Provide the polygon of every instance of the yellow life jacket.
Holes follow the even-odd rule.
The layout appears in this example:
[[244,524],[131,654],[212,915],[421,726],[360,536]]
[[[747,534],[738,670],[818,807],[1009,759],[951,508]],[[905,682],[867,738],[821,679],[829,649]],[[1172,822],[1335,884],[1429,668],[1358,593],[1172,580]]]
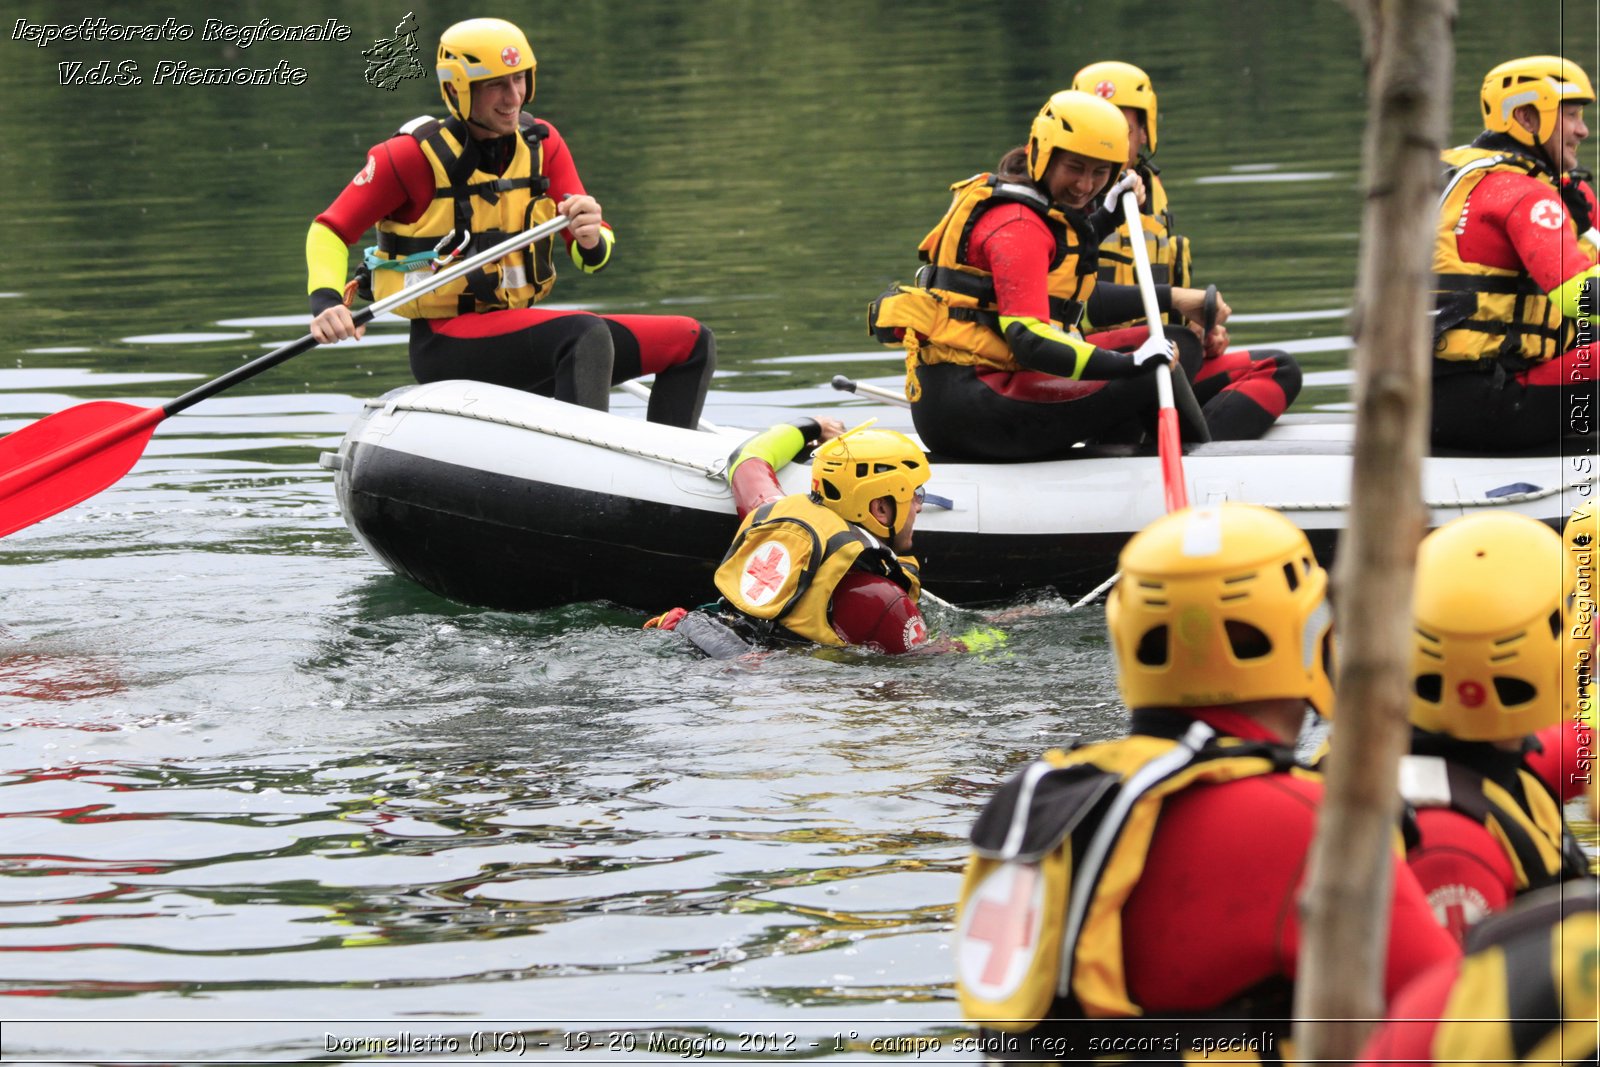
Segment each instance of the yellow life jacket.
[[1440,754],[1410,754],[1401,761],[1400,794],[1414,809],[1448,808],[1484,826],[1504,850],[1511,863],[1518,894],[1589,873],[1589,860],[1565,822],[1560,802],[1544,782],[1524,766],[1497,766],[1515,755],[1483,747],[1480,743],[1432,741]]
[[762,626],[784,629],[802,639],[833,647],[846,644],[832,625],[829,610],[835,589],[851,569],[863,569],[889,578],[905,589],[914,603],[921,596],[918,563],[913,557],[899,557],[876,537],[800,493],[767,503],[748,514],[714,576],[715,585],[731,608]]
[[[400,130],[416,139],[434,171],[435,197],[419,219],[410,224],[384,219],[377,224],[378,244],[366,252],[373,296],[380,300],[399,292],[411,279],[426,280],[432,260],[459,250],[462,257],[487,248],[554,217],[556,203],[545,194],[549,181],[542,173],[542,141],[549,128],[524,113],[512,158],[502,175],[478,169],[479,152],[459,119],[439,120],[424,116],[408,123]],[[546,296],[555,282],[551,237],[528,248],[514,252],[395,310],[406,318],[444,318],[468,313],[529,306]]]
[[1214,1019],[1249,1017],[1271,1033],[1270,1048],[1235,1050],[1282,1053],[1292,1006],[1292,988],[1287,981],[1271,981],[1201,1016],[1177,1020],[1163,1013],[1159,1034],[1172,1036],[1174,1045],[1138,1046],[1153,1030],[1136,1022],[1146,1010],[1130,998],[1123,960],[1122,910],[1144,872],[1143,866],[1165,798],[1189,786],[1285,772],[1314,777],[1287,746],[1220,736],[1208,724],[1174,712],[1135,711],[1131,736],[1066,752],[1053,750],[1012,778],[990,801],[971,832],[974,850],[965,874],[957,920],[957,990],[965,1017],[980,1022],[997,1058],[1075,1058],[1051,1054],[1064,1047],[1083,1055],[1093,1034],[1109,1051],[1193,1053],[1192,1037],[1215,1032]]
[[952,185],[952,201],[944,216],[918,246],[923,263],[914,286],[897,285],[874,301],[869,310],[869,331],[886,343],[905,347],[907,368],[906,396],[914,401],[921,395],[915,367],[922,364],[953,363],[1010,371],[1020,370],[1001,331],[992,274],[966,263],[971,230],[983,213],[1003,203],[1023,203],[1043,219],[1056,239],[1048,277],[1051,324],[1074,334],[1095,284],[1096,239],[1082,215],[1062,212],[1031,184],[1003,181],[993,174],[983,173]]
[[1525,269],[1504,269],[1463,260],[1459,252],[1458,235],[1466,223],[1469,196],[1486,175],[1498,172],[1525,174],[1549,186],[1558,205],[1561,201],[1558,181],[1541,162],[1521,153],[1468,145],[1445,151],[1446,185],[1440,200],[1434,258],[1436,316],[1434,326],[1434,354],[1447,365],[1435,365],[1438,372],[1473,369],[1488,372],[1499,363],[1512,373],[1562,354],[1571,346],[1572,326]]
[[1518,907],[1485,920],[1469,934],[1466,952],[1434,1033],[1430,1051],[1435,1063],[1594,1063],[1597,1043],[1596,1006],[1600,983],[1600,921],[1594,880],[1561,883],[1523,901]]
[[[1191,279],[1191,253],[1188,239],[1176,233],[1165,189],[1155,168],[1147,163],[1138,168],[1147,190],[1146,202],[1141,209],[1141,222],[1154,283],[1188,287]],[[1099,282],[1135,286],[1139,284],[1132,253],[1128,223],[1124,219],[1115,232],[1107,236],[1098,248],[1099,262],[1098,278]],[[1095,324],[1095,329],[1111,330],[1133,323]],[[1179,326],[1184,322],[1182,315],[1174,312],[1168,319]]]

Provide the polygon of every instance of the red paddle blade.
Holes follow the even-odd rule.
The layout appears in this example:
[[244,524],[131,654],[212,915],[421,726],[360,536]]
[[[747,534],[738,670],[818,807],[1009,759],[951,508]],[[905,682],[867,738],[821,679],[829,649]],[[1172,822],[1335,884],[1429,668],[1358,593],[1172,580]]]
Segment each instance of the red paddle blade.
[[119,480],[140,457],[156,425],[167,415],[162,408],[144,408],[113,401],[96,401],[63,410],[0,439],[0,537],[40,521],[88,498]]
[[1163,407],[1158,414],[1158,447],[1163,476],[1166,510],[1170,513],[1188,507],[1187,490],[1183,475],[1181,437],[1178,413],[1174,407]]

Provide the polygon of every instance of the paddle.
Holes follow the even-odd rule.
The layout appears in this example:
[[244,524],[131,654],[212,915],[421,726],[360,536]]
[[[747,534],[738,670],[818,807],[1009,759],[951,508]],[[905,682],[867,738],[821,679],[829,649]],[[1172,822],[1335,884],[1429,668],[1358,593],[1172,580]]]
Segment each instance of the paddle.
[[[1174,375],[1171,366],[1163,364],[1156,368],[1159,407],[1158,424],[1158,445],[1164,484],[1166,509],[1170,512],[1189,506],[1183,472],[1179,416],[1175,401]],[[1129,239],[1148,326],[1152,332],[1163,330],[1137,199],[1132,190],[1129,178],[1124,178],[1112,191],[1121,193],[1121,206],[1129,228]],[[1198,409],[1187,380],[1180,370],[1176,377],[1187,395],[1187,406],[1192,409],[1190,422],[1194,424]],[[1200,417],[1198,422],[1203,431],[1205,421]]]
[[[144,408],[113,401],[94,401],[57,412],[0,439],[0,537],[52,516],[107,488],[127,472],[140,456],[159,422],[319,345],[310,334],[276,349],[186,393],[159,408]],[[557,233],[569,223],[565,216],[558,216],[472,256],[352,315],[357,326],[527,245]]]
[[835,375],[830,382],[835,390],[855,393],[859,395],[872,397],[902,407],[910,407],[910,402],[903,394],[866,383],[857,382],[844,375]]

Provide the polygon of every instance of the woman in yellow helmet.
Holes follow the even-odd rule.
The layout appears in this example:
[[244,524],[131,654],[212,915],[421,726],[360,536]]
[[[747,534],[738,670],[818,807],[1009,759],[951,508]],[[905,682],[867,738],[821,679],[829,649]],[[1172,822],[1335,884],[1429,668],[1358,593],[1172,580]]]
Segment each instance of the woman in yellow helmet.
[[[870,326],[881,341],[906,348],[907,392],[922,440],[935,452],[976,460],[1013,461],[1063,455],[1075,442],[1134,438],[1157,409],[1156,381],[1149,369],[1172,358],[1172,341],[1180,364],[1191,373],[1201,365],[1200,345],[1187,329],[1149,338],[1130,354],[1100,346],[1080,332],[1080,322],[1121,322],[1142,313],[1136,287],[1096,284],[1097,250],[1101,236],[1088,221],[1088,211],[1121,172],[1128,153],[1128,126],[1117,108],[1091,94],[1067,90],[1051,96],[1032,123],[1027,143],[1004,155],[996,170],[955,184],[950,209],[918,248],[924,261],[915,286],[897,286],[873,303]],[[1203,312],[1203,291],[1157,285],[1158,304],[1198,322]],[[1241,437],[1225,412],[1209,407],[1204,414],[1213,438]]]
[[1589,76],[1575,63],[1557,56],[1530,56],[1503,63],[1487,73],[1480,94],[1484,131],[1470,144],[1443,153],[1449,170],[1439,209],[1433,270],[1436,274],[1432,442],[1477,452],[1550,445],[1565,435],[1593,436],[1595,429],[1595,383],[1600,377],[1600,351],[1594,327],[1600,320],[1600,278],[1592,246],[1579,243],[1590,208],[1580,183],[1561,184],[1577,165],[1578,146],[1588,137],[1583,108],[1595,99]]
[[[1157,147],[1158,115],[1156,92],[1146,71],[1120,60],[1089,63],[1074,75],[1072,88],[1106,99],[1122,111],[1129,124],[1128,169],[1141,177],[1147,194],[1141,208],[1143,230],[1154,280],[1186,287],[1191,285],[1191,242],[1176,231],[1164,183],[1151,159]],[[1202,338],[1206,360],[1193,378],[1195,399],[1207,407],[1208,421],[1217,421],[1241,437],[1258,437],[1265,433],[1300,393],[1302,377],[1300,367],[1289,353],[1273,349],[1230,350],[1228,331],[1219,321]],[[1098,249],[1101,282],[1137,284],[1128,228],[1116,204],[1107,204],[1110,215],[1101,225],[1111,231]],[[1142,313],[1129,323],[1125,340],[1112,335],[1116,327],[1106,323],[1100,343],[1117,348],[1143,340],[1146,329]],[[1227,306],[1219,297],[1219,314]]]
[[[306,238],[312,335],[323,344],[361,335],[345,303],[361,284],[345,285],[348,250],[374,225],[378,236],[358,274],[378,300],[403,290],[407,280],[561,214],[571,220],[563,235],[571,265],[588,274],[609,264],[615,238],[597,200],[586,193],[566,143],[554,125],[522,111],[534,94],[535,57],[522,31],[505,20],[483,18],[456,23],[442,33],[437,58],[440,91],[449,113],[444,119],[421,116],[369,152],[365,165],[312,224]],[[685,316],[594,314],[534,307],[550,293],[556,276],[552,239],[546,239],[397,309],[410,320],[411,371],[420,383],[455,377],[487,381],[607,411],[611,385],[643,375],[656,374],[646,417],[685,428],[696,426],[715,363],[715,338],[706,326]]]

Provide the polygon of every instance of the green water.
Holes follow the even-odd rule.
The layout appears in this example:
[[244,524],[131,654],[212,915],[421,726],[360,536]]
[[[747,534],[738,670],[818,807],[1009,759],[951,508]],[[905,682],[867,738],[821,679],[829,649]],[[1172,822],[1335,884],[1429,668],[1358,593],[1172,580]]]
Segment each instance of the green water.
[[[0,984],[8,1058],[245,1062],[326,1054],[323,1035],[507,1032],[556,1056],[571,1032],[776,1032],[801,1042],[777,1054],[867,1059],[869,1037],[960,1032],[950,981],[950,921],[970,820],[1000,777],[1048,745],[1122,729],[1099,609],[1070,614],[1048,596],[1011,630],[1005,655],[948,661],[784,655],[743,671],[697,660],[634,615],[597,603],[520,616],[450,605],[385,572],[346,533],[316,452],[334,447],[363,399],[409,380],[398,331],[379,328],[391,342],[312,353],[166,422],[130,476],[78,508],[0,541]],[[1159,161],[1202,280],[1217,281],[1237,313],[1240,344],[1288,343],[1317,378],[1302,404],[1338,402],[1359,223],[1363,74],[1355,23],[1336,2],[970,3],[581,2],[518,8],[540,62],[534,112],[559,126],[621,242],[602,276],[563,275],[553,299],[603,310],[690,311],[717,331],[722,363],[708,416],[733,426],[842,403],[824,384],[836,372],[893,382],[896,360],[864,335],[865,302],[914,267],[914,245],[944,210],[949,183],[991,166],[1083,62],[1118,57],[1147,67],[1161,96]],[[439,103],[430,79],[372,88],[360,53],[413,9],[425,46],[466,8],[443,5],[236,3],[229,23],[341,21],[345,43],[29,43],[11,38],[16,20],[73,24],[86,16],[203,26],[200,5],[13,2],[0,30],[0,177],[9,253],[0,269],[0,432],[91,397],[156,403],[304,331],[304,229],[361,166],[366,147]],[[1564,49],[1596,70],[1597,5],[1470,1],[1459,16],[1455,139],[1472,135],[1476,80],[1504,57]],[[61,86],[57,63],[118,63],[305,68],[301,86]],[[974,620],[933,612],[934,629],[958,632]]]

